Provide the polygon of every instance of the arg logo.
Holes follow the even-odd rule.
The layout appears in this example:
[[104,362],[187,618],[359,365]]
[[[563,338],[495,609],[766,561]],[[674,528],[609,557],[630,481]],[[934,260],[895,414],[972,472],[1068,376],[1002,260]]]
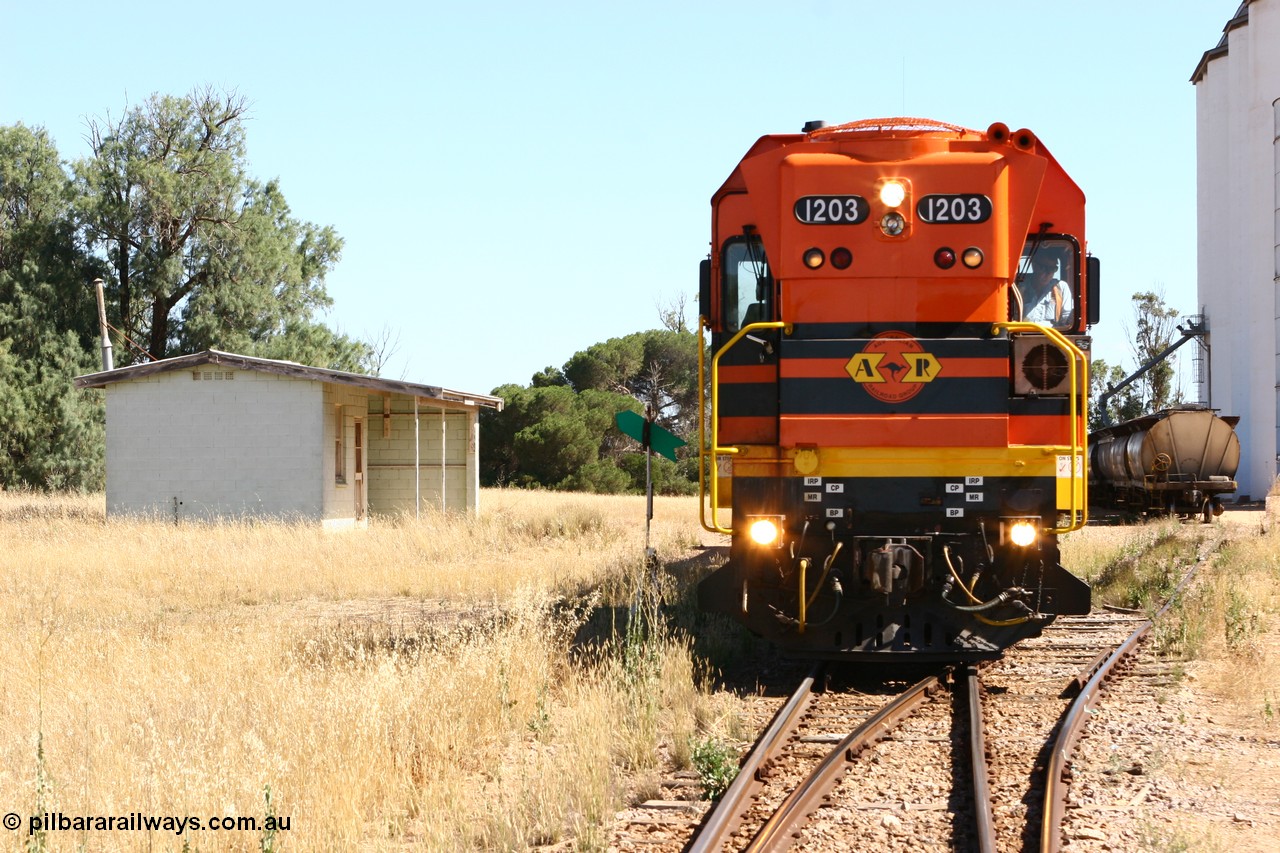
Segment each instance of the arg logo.
[[887,331],[871,339],[861,352],[855,354],[845,366],[846,372],[874,398],[887,403],[899,403],[910,399],[920,392],[925,384],[932,381],[941,373],[941,364],[935,356],[924,351],[918,340],[901,331]]

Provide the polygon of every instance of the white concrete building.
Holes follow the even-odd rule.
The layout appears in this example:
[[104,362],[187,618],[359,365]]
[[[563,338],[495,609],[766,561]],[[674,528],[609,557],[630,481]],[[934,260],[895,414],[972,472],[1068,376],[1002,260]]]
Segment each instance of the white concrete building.
[[1209,371],[1200,384],[1198,397],[1226,414],[1240,415],[1241,464],[1237,475],[1239,495],[1259,499],[1268,492],[1277,473],[1277,429],[1280,424],[1280,0],[1245,0],[1225,27],[1220,43],[1204,53],[1192,76],[1197,98],[1198,295],[1209,333]]
[[107,516],[137,514],[160,515],[178,520],[266,516],[317,521],[328,527],[364,526],[368,513],[414,513],[425,507],[475,511],[478,506],[478,409],[502,410],[501,398],[209,350],[195,354],[76,377],[75,387],[106,389]]

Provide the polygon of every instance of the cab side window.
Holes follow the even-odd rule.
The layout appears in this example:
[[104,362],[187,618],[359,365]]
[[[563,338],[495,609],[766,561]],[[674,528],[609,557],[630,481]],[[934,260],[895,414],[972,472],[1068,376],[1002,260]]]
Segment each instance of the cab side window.
[[1076,307],[1078,303],[1077,246],[1074,239],[1044,235],[1037,235],[1027,240],[1019,265],[1016,282],[1016,312],[1022,314],[1013,318],[1055,328],[1061,331],[1067,331],[1075,326]]
[[738,237],[728,242],[725,246],[722,259],[724,323],[725,332],[734,333],[750,323],[765,321],[772,319],[773,281],[760,239],[752,237]]

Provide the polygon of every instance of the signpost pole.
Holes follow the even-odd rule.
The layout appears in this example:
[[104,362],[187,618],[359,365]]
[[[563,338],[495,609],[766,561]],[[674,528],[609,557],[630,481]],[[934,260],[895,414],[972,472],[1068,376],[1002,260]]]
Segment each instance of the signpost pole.
[[643,432],[643,444],[645,448],[646,460],[646,522],[645,553],[646,565],[652,564],[654,556],[654,551],[650,546],[650,533],[653,516],[652,452],[651,436],[653,423],[651,417],[646,417]]
[[646,516],[645,563],[650,569],[655,590],[657,568],[656,551],[651,546],[650,534],[653,515],[652,453],[655,449],[673,462],[677,461],[676,449],[686,443],[654,422],[655,414],[652,408],[647,408],[645,417],[627,409],[616,414],[615,421],[620,431],[640,442],[645,449],[646,457]]

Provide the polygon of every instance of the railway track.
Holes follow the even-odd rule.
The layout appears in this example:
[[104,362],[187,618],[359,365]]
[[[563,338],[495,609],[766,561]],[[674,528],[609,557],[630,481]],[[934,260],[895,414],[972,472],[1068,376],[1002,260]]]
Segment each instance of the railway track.
[[661,802],[660,813],[632,812],[611,849],[710,851],[889,849],[1004,851],[1058,850],[1064,833],[1071,752],[1106,680],[1116,672],[1112,654],[1122,646],[1130,656],[1140,641],[1134,632],[1151,624],[1133,615],[1105,613],[1060,619],[1040,637],[1025,641],[1000,659],[979,667],[935,672],[904,688],[901,683],[876,690],[842,684],[840,670],[812,672],[780,708],[744,761],[736,781],[713,808]]
[[[831,682],[815,691],[815,681],[827,682],[827,675],[819,670],[804,680],[777,714],[747,756],[738,775],[686,849],[704,851],[730,849],[760,850],[773,849],[810,813],[818,807],[843,774],[847,761],[888,732],[941,687],[938,675],[929,675],[896,695],[901,685],[885,681],[869,692]],[[851,720],[862,723],[850,733]]]
[[1046,838],[1058,838],[1057,823],[1046,823],[1046,798],[1057,797],[1061,776],[1052,789],[1047,783],[1050,766],[1058,748],[1059,724],[1071,714],[1072,700],[1085,695],[1080,691],[1119,646],[1125,643],[1144,620],[1134,616],[1102,614],[1062,619],[1040,637],[1023,642],[1016,651],[982,669],[984,720],[988,730],[997,733],[989,738],[992,810],[998,850],[1004,853],[1042,849]]

